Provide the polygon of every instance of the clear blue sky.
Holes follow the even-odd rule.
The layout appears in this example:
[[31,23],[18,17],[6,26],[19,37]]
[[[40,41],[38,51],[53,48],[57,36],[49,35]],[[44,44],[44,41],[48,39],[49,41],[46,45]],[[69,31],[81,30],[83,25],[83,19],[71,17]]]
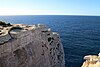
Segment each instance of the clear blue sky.
[[0,15],[100,15],[100,0],[0,0]]

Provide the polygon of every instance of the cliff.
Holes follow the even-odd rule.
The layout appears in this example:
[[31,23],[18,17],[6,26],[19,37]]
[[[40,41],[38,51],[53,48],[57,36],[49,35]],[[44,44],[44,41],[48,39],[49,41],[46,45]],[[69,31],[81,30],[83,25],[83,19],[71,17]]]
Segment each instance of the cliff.
[[97,55],[88,55],[83,58],[86,60],[83,64],[82,67],[100,67],[100,53],[97,57]]
[[0,23],[0,67],[65,67],[64,57],[64,53],[62,44],[60,40],[60,38],[58,34],[54,32],[52,32],[50,28],[44,25],[39,25],[41,24],[35,25],[28,25],[16,24],[12,24],[14,25],[3,23],[5,24]]

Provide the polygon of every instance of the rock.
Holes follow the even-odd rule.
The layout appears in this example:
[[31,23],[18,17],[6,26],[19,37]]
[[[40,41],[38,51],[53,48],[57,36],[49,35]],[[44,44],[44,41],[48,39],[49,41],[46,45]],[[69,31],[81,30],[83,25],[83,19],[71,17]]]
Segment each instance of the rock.
[[65,67],[65,63],[64,54],[63,46],[62,44],[59,36],[58,33],[56,33],[52,32],[50,28],[45,25],[37,24],[39,25],[27,25],[19,24],[15,24],[11,26],[6,26],[6,27],[1,25],[0,28],[1,32],[0,37],[0,67]]
[[83,58],[86,60],[83,64],[82,67],[100,67],[100,53],[99,56],[95,55],[88,55]]

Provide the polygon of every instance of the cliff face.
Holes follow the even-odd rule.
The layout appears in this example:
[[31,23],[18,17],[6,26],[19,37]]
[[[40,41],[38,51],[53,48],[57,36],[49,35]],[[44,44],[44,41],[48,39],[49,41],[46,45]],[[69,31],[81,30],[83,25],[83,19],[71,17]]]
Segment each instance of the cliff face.
[[40,24],[36,25],[30,26],[18,24],[16,24],[11,26],[5,27],[0,26],[0,32],[1,30],[0,35],[0,67],[65,67],[64,64],[65,64],[64,61],[64,54],[63,47],[61,43],[60,38],[58,34],[51,31],[52,30],[44,25],[38,25]]
[[99,56],[95,55],[88,55],[83,58],[86,60],[83,64],[82,67],[100,67],[100,54]]

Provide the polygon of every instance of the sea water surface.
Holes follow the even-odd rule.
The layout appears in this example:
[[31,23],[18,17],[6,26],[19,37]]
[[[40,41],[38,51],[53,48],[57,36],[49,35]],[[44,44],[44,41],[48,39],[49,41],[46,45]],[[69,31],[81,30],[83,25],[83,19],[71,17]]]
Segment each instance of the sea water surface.
[[52,28],[52,30],[59,33],[61,38],[62,43],[64,47],[66,67],[81,67],[82,64],[84,60],[83,61],[83,57],[86,55],[93,54],[98,54],[100,51],[100,16],[74,16],[58,15],[34,15],[28,16],[30,15],[25,16],[26,15],[22,16],[0,16],[0,20],[7,22],[14,23],[31,24],[29,25],[34,24],[44,24]]

